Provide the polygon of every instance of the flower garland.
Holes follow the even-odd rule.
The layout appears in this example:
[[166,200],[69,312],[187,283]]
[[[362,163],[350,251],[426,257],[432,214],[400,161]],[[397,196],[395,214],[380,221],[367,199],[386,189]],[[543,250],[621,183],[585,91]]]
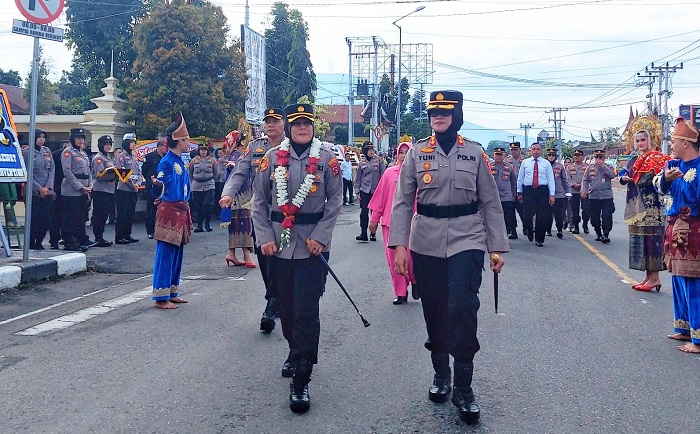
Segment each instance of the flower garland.
[[316,139],[313,139],[309,153],[307,173],[295,196],[288,202],[289,198],[288,187],[288,168],[290,152],[290,143],[289,139],[285,139],[281,144],[278,151],[275,154],[277,158],[274,173],[274,177],[276,186],[277,204],[284,217],[282,224],[283,230],[281,234],[280,251],[290,245],[291,229],[294,224],[295,219],[295,215],[303,205],[307,196],[312,189],[317,171],[317,165],[321,160],[320,156],[321,142]]

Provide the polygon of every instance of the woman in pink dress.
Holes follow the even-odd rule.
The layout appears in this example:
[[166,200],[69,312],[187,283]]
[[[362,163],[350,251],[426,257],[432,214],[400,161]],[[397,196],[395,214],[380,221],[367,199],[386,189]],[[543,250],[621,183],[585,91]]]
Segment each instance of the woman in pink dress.
[[378,225],[381,223],[382,229],[382,236],[387,260],[396,297],[392,303],[396,305],[405,304],[408,300],[407,289],[410,282],[412,285],[412,297],[417,300],[419,296],[413,275],[412,264],[410,257],[408,263],[410,279],[407,278],[396,272],[394,268],[394,260],[395,250],[387,247],[391,217],[392,206],[401,167],[407,152],[411,145],[409,142],[401,142],[398,146],[396,152],[396,158],[397,164],[386,169],[380,180],[376,190],[369,204],[369,209],[372,211],[370,221],[370,232],[375,233]]

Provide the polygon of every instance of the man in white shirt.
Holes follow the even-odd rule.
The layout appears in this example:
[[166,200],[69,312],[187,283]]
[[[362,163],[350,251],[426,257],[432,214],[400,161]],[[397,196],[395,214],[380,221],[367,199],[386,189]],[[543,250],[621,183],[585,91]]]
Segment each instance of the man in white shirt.
[[[528,232],[528,239],[535,242],[538,247],[542,247],[544,242],[552,206],[555,202],[555,184],[554,175],[551,164],[545,159],[541,157],[543,149],[539,143],[533,143],[530,148],[532,157],[526,159],[522,162],[518,174],[517,186],[518,200],[524,203],[524,219],[523,223]],[[532,218],[536,217],[534,234],[532,228]]]
[[342,174],[343,180],[343,205],[354,205],[353,183],[352,164],[350,160],[351,156],[349,152],[345,152],[345,159],[341,162],[340,166]]

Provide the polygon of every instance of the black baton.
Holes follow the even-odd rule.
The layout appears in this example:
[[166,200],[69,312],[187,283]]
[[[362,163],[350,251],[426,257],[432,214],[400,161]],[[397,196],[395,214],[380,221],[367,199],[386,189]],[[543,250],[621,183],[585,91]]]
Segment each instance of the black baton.
[[331,268],[326,259],[321,253],[318,256],[326,267],[341,289],[347,297],[353,306],[356,310],[362,321],[365,327],[369,327],[370,323],[365,319],[344,287],[336,275]]

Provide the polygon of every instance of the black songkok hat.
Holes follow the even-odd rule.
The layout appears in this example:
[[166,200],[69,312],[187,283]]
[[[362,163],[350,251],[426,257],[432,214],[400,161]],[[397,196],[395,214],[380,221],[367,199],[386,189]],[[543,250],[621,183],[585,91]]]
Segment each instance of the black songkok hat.
[[314,110],[312,104],[292,104],[285,107],[284,112],[286,121],[290,124],[296,120],[302,118],[309,119],[313,124],[314,118]]
[[502,155],[506,154],[506,152],[505,148],[501,147],[495,147],[494,150],[493,154],[496,155]]
[[284,111],[278,108],[269,108],[265,110],[263,120],[267,119],[268,117],[280,120],[282,120]]

